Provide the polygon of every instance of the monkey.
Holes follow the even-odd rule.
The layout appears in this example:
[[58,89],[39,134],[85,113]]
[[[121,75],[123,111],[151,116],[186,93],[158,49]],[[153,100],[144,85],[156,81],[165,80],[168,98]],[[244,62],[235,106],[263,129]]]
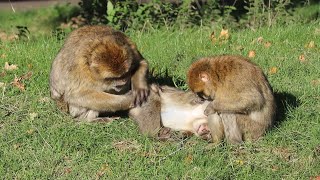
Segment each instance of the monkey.
[[94,25],[82,27],[72,31],[66,39],[63,46],[58,53],[52,63],[49,81],[51,97],[56,101],[63,102],[67,105],[68,111],[71,116],[80,120],[88,122],[92,122],[108,120],[108,117],[98,117],[104,112],[115,112],[123,110],[128,110],[134,106],[138,106],[145,102],[149,94],[149,87],[146,78],[148,71],[148,63],[137,49],[137,46],[123,33],[114,29],[110,26]]
[[211,137],[208,125],[207,116],[203,113],[209,102],[200,98],[191,91],[186,92],[173,87],[165,86],[158,86],[152,83],[149,98],[141,107],[136,107],[129,110],[129,115],[138,125],[141,132],[149,136],[159,138],[161,141],[170,138],[172,131],[178,131],[185,135],[189,136],[194,134],[205,140],[209,140]]
[[265,133],[272,125],[274,121],[276,112],[276,106],[273,91],[264,73],[258,66],[242,56],[230,55],[221,55],[217,56],[201,58],[190,65],[187,74],[187,83],[190,89],[200,97],[211,101],[205,110],[205,114],[208,115],[208,125],[211,132],[212,140],[215,143],[222,141],[224,138],[231,143],[236,144],[249,140],[255,141],[265,134]]

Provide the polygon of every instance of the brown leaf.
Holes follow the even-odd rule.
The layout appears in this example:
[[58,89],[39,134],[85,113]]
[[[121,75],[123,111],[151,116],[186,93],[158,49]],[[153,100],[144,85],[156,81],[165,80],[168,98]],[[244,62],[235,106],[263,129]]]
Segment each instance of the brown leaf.
[[21,147],[21,144],[19,143],[17,143],[12,146],[14,147],[12,148],[17,149]]
[[31,77],[33,73],[30,71],[25,74],[21,76],[21,80],[27,80],[31,78],[29,77]]
[[317,86],[320,85],[320,79],[314,79],[316,80],[312,80],[311,83],[313,86]]
[[254,58],[256,55],[255,51],[251,50],[250,52],[249,50],[248,57],[250,58]]
[[229,29],[222,29],[219,36],[219,39],[224,40],[228,40],[230,36],[228,30]]
[[187,164],[191,164],[193,161],[193,156],[190,154],[188,154],[186,158],[185,156],[185,163]]
[[10,66],[8,62],[5,62],[5,64],[4,69],[9,71],[18,69],[18,66],[13,64],[11,65]]
[[210,36],[211,41],[214,45],[217,41],[217,37],[216,39],[215,35],[214,31],[213,31]]
[[103,164],[99,171],[98,171],[96,175],[96,179],[98,179],[104,175],[106,173],[111,174],[111,170],[108,164]]
[[268,41],[264,43],[264,47],[268,48],[272,45],[271,42]]
[[4,59],[8,56],[6,54],[2,54],[1,57],[3,59]]
[[307,48],[311,48],[309,49],[314,48],[316,47],[316,46],[314,41],[310,41],[309,43],[304,46]]
[[258,43],[262,43],[264,39],[262,38],[264,37],[258,37],[256,41]]
[[278,70],[277,67],[271,67],[269,70],[269,74],[276,74]]
[[73,170],[69,167],[67,167],[64,169],[64,173],[67,174],[71,173],[72,171]]
[[124,151],[131,150],[129,151],[136,150],[141,146],[135,141],[120,141],[118,142],[114,142],[113,145],[117,150],[122,151]]
[[19,91],[24,91],[25,89],[25,87],[23,83],[21,83],[21,77],[17,78],[16,76],[14,80],[13,81],[12,83],[11,81],[11,84],[19,89],[21,90]]
[[27,133],[27,134],[31,135],[36,131],[34,129],[30,129],[26,131]]
[[304,53],[303,55],[302,53],[299,57],[299,61],[303,63],[307,62],[306,61]]

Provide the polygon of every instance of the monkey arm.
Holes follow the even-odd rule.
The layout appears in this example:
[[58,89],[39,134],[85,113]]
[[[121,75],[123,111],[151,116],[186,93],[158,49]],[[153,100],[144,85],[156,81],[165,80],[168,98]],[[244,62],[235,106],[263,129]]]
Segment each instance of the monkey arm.
[[141,60],[143,61],[140,61],[139,66],[135,73],[133,75],[131,79],[132,85],[133,96],[135,97],[134,102],[134,104],[135,106],[140,105],[147,100],[147,98],[149,94],[149,90],[148,85],[146,79],[146,77],[148,69],[148,65],[146,61],[145,60]]
[[204,113],[207,115],[217,112],[220,113],[236,113],[245,114],[252,111],[259,110],[260,110],[265,103],[265,100],[262,94],[257,90],[252,90],[248,91],[246,90],[244,91],[239,93],[235,93],[233,92],[229,94],[234,94],[233,96],[228,94],[218,95],[216,97],[206,108]]
[[121,110],[128,110],[132,105],[134,99],[131,93],[128,93],[124,95],[116,95],[108,93],[95,91],[93,90],[83,90],[73,95],[68,97],[67,101],[71,104],[73,104],[93,110],[98,111],[102,111],[113,112]]

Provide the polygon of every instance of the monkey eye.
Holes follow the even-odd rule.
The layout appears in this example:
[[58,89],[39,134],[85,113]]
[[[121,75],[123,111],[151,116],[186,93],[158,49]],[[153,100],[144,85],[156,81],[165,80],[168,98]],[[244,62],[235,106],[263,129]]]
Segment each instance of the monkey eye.
[[198,92],[197,95],[199,98],[203,99],[203,101],[208,100],[213,100],[208,96],[207,96],[202,92]]

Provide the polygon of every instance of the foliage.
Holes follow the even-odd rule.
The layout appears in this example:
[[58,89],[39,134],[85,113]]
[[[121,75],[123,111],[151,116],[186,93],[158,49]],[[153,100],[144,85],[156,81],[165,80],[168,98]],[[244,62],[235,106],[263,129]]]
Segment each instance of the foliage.
[[231,1],[224,1],[207,0],[209,1],[196,0],[176,1],[174,2],[158,0],[153,0],[143,3],[138,3],[138,1],[124,0],[115,0],[111,1],[103,0],[82,0],[80,4],[83,16],[87,18],[88,22],[95,24],[98,23],[109,24],[123,30],[130,28],[134,29],[166,27],[172,26],[179,27],[185,27],[205,25],[207,26],[244,27],[250,27],[254,29],[264,26],[272,27],[271,26],[287,24],[300,21],[302,18],[296,19],[293,12],[297,7],[309,5],[310,1],[308,0],[297,2],[293,0],[251,0],[239,1],[235,0]]

